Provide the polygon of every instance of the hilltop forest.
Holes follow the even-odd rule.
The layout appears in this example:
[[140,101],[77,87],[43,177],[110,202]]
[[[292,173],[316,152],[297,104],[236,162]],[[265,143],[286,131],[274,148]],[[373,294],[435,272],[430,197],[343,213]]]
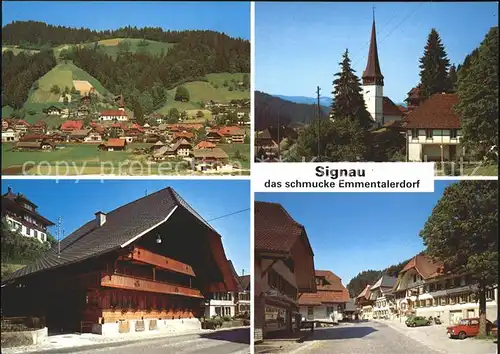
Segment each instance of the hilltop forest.
[[[232,38],[222,33],[211,31],[166,31],[160,28],[147,27],[143,28],[127,27],[115,30],[97,31],[48,25],[42,22],[27,21],[29,22],[14,22],[3,27],[2,32],[2,45],[14,45],[22,49],[39,50],[39,54],[27,55],[21,53],[16,56],[12,54],[2,56],[2,92],[7,91],[2,97],[2,106],[9,105],[17,109],[21,107],[26,100],[30,89],[35,88],[37,79],[57,64],[54,55],[54,46],[65,44],[68,46],[60,51],[59,60],[70,61],[93,76],[108,90],[116,94],[123,94],[127,107],[133,111],[137,117],[147,114],[164,105],[167,98],[166,91],[188,81],[201,80],[209,73],[250,73],[250,43],[246,40]],[[130,38],[141,39],[138,46],[148,47],[150,41],[160,41],[174,45],[169,50],[153,55],[146,50],[135,52],[131,51],[126,41],[120,42],[116,58],[99,50],[100,45],[98,41],[113,38]],[[21,81],[20,85],[13,84]]]
[[349,292],[350,297],[354,298],[361,293],[361,292],[367,285],[371,285],[375,283],[383,274],[394,277],[398,277],[399,273],[410,260],[409,259],[394,265],[393,265],[383,270],[369,270],[363,271],[359,273],[353,278],[350,281],[346,286]]

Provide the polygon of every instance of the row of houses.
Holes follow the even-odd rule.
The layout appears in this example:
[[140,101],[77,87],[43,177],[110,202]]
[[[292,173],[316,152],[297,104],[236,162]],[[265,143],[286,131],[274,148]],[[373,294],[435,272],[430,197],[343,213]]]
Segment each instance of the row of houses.
[[[220,235],[170,186],[108,212],[97,211],[92,218],[62,240],[58,247],[53,248],[32,263],[2,278],[2,317],[37,317],[43,320],[50,331],[90,332],[103,335],[165,329],[187,330],[200,329],[202,318],[213,314],[233,316],[250,312],[250,277],[239,277],[225,254]],[[35,204],[20,194],[15,194],[10,190],[2,198],[2,215],[13,230],[19,230],[18,224],[27,229],[35,226],[46,235],[46,227],[54,224],[37,213]],[[44,236],[23,233],[20,237],[35,237],[43,242]],[[231,303],[227,304],[221,298],[231,297]]]
[[[356,304],[363,318],[367,319],[378,318],[394,319],[399,317],[404,318],[411,315],[430,317],[439,317],[443,324],[456,324],[463,318],[479,318],[479,310],[477,292],[478,288],[477,283],[469,274],[448,274],[443,271],[443,265],[432,261],[426,254],[419,254],[411,259],[400,272],[397,278],[385,275],[373,285],[369,285],[356,297]],[[486,292],[486,317],[491,321],[497,320],[498,289],[496,285]]]
[[277,336],[281,335],[285,336],[300,329],[304,321],[331,323],[341,320],[347,309],[351,314],[353,310],[347,308],[350,302],[348,291],[342,284],[341,279],[329,270],[315,270],[314,263],[314,254],[304,226],[295,221],[289,213],[280,204],[256,201],[254,211],[255,218],[254,225],[255,251],[254,274],[255,279],[254,300],[254,334],[255,342],[260,342],[272,335]]

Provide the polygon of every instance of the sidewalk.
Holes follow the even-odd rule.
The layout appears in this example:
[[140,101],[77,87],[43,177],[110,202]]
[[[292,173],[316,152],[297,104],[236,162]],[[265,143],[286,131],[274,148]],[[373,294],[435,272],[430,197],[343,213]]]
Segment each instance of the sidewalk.
[[234,330],[249,327],[233,327],[214,330],[206,330],[202,329],[198,330],[178,332],[180,331],[159,331],[137,332],[105,337],[101,335],[88,333],[80,334],[66,334],[50,336],[44,344],[6,348],[2,348],[2,354],[33,353],[43,352],[52,353],[73,353],[79,351],[89,350],[117,346],[121,346],[143,340],[148,340],[161,339],[171,337],[178,337]]
[[469,354],[473,353],[490,354],[497,354],[497,345],[491,340],[478,340],[474,338],[468,338],[464,340],[452,339],[448,338],[446,331],[446,325],[436,325],[408,328],[403,321],[395,320],[373,320],[376,322],[385,324],[405,335],[410,338],[419,342],[431,349],[444,354]]

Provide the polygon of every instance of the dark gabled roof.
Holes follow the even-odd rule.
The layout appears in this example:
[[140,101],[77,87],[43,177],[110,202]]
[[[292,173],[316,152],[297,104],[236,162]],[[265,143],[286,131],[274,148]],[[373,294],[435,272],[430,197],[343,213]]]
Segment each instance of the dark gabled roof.
[[383,85],[383,80],[384,78],[381,72],[378,56],[376,37],[375,20],[373,20],[372,26],[370,46],[369,51],[366,69],[364,71],[362,76],[363,84],[372,84]]
[[10,280],[55,267],[63,266],[120,249],[127,243],[166,221],[178,206],[185,209],[211,230],[218,234],[207,222],[184,201],[172,188],[168,187],[120,207],[106,214],[106,222],[100,227],[94,218],[69,235],[60,242],[60,255],[56,246],[48,251],[37,261],[5,277],[2,281]]
[[250,290],[250,284],[251,280],[250,275],[239,276],[240,283],[242,284],[244,290]]
[[444,94],[436,93],[423,102],[409,113],[407,114],[404,126],[405,128],[436,129],[460,129],[460,116],[454,111],[454,107],[458,102],[458,96],[455,94]]
[[396,283],[397,279],[396,277],[392,277],[384,274],[384,275],[375,282],[370,288],[371,292],[372,291],[379,288],[391,288],[391,290]]

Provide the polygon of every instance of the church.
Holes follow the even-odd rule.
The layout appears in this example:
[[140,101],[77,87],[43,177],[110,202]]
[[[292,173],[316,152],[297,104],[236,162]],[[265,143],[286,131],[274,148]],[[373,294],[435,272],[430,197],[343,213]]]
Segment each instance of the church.
[[375,126],[379,127],[392,121],[401,120],[404,116],[403,108],[396,105],[389,97],[385,96],[383,92],[384,82],[384,77],[381,72],[377,47],[376,34],[375,19],[373,19],[370,44],[367,64],[362,76],[362,84],[363,96],[366,107]]

